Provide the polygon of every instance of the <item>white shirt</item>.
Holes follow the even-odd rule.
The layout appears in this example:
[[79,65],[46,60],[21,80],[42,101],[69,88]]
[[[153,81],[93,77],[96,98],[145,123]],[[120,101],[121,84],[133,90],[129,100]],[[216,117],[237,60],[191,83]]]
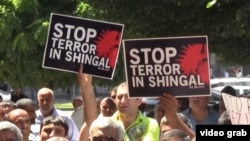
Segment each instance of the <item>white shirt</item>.
[[80,130],[84,120],[83,113],[83,106],[80,106],[76,108],[73,112],[71,116],[71,117],[75,123],[79,130]]
[[[70,116],[66,115],[66,113],[62,111],[55,108],[53,110],[52,116],[59,116],[63,117],[66,122],[67,123],[69,128],[68,129],[68,139],[71,141],[77,141],[79,135],[79,131],[76,125]],[[31,129],[33,133],[36,137],[35,136],[36,140],[39,140],[40,128],[40,124],[41,126],[42,121],[45,117],[42,114],[40,110],[40,109],[36,111],[36,117],[35,124],[31,126]]]

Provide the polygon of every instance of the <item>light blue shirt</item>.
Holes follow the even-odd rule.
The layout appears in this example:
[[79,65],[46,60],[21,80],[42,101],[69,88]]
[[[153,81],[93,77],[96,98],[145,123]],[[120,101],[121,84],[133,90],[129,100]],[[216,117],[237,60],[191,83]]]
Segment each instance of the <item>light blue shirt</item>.
[[[76,125],[72,119],[69,115],[66,115],[66,113],[62,111],[55,108],[53,110],[52,116],[59,116],[63,117],[66,122],[67,123],[69,128],[68,129],[68,139],[71,141],[77,141],[79,135],[79,131]],[[35,124],[31,126],[31,129],[33,133],[34,134],[37,141],[39,140],[40,128],[40,126],[42,122],[45,117],[42,114],[40,110],[37,110],[36,113],[36,117]]]
[[219,113],[216,111],[208,107],[208,114],[207,116],[202,122],[198,123],[195,119],[191,113],[191,109],[189,106],[189,108],[185,110],[182,112],[187,118],[189,122],[192,126],[193,131],[196,132],[196,125],[217,125],[218,123]]

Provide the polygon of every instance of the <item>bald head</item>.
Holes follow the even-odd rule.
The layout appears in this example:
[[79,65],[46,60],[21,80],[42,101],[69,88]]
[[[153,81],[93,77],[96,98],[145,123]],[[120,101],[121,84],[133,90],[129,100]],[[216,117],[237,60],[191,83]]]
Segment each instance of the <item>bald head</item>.
[[10,121],[16,118],[16,116],[29,116],[27,112],[25,110],[21,109],[15,109],[9,112],[7,117],[9,121]]
[[44,87],[45,88],[41,88],[38,92],[38,104],[41,112],[45,117],[51,115],[54,107],[54,95],[52,90],[48,88]]
[[25,110],[21,109],[15,109],[11,111],[10,111],[7,117],[7,119],[18,127],[21,131],[23,135],[23,138],[28,138],[30,133],[30,119],[29,115]]

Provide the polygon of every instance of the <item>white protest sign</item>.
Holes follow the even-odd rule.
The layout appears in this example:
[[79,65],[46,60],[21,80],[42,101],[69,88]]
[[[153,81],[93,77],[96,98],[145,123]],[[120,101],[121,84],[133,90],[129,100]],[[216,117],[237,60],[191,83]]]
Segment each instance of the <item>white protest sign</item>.
[[250,124],[250,99],[248,98],[242,97],[238,97],[232,96],[228,94],[224,93],[222,93],[223,98],[226,109],[228,111],[231,121],[233,125],[239,125]]

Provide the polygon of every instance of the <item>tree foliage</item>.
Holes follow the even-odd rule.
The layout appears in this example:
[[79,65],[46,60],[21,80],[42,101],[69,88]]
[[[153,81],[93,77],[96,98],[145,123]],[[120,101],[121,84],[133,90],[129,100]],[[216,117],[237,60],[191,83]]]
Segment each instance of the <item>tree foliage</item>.
[[[250,41],[249,26],[250,1],[246,0],[222,0],[218,1],[210,0],[190,0],[186,1],[180,0],[127,0],[123,1],[117,0],[86,0],[84,1],[70,0],[1,0],[0,5],[0,81],[5,81],[15,85],[26,85],[39,87],[46,85],[57,87],[68,86],[77,83],[75,74],[46,69],[42,68],[43,53],[47,37],[50,14],[55,13],[65,14],[82,17],[121,23],[125,25],[123,39],[132,38],[168,37],[183,36],[208,35],[209,43],[209,50],[216,53],[221,62],[233,64],[249,65],[250,59],[247,55],[250,53],[249,42]],[[125,80],[122,48],[120,50],[119,58],[113,80],[107,80],[95,78],[95,82],[104,85],[114,85]],[[214,2],[208,8],[207,5],[210,2]]]

